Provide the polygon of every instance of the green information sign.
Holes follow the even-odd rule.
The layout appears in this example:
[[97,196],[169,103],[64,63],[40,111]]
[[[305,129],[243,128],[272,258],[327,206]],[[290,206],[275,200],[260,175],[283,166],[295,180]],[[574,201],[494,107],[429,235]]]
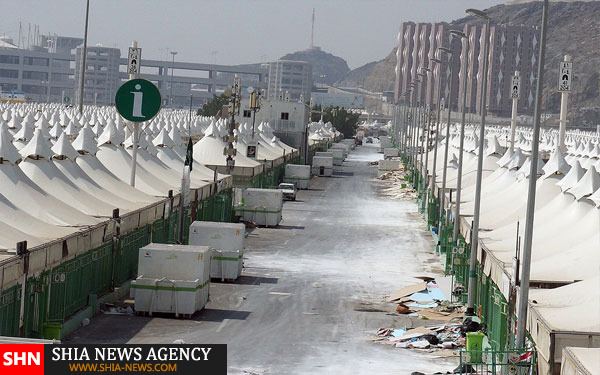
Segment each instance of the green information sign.
[[67,103],[71,102],[70,101],[70,97],[66,96],[64,98],[64,102]]
[[119,88],[116,94],[115,99],[116,108],[120,115],[127,120],[133,122],[141,122],[150,120],[159,112],[161,105],[161,97],[160,92],[156,86],[150,81],[143,79],[134,79],[126,82]]

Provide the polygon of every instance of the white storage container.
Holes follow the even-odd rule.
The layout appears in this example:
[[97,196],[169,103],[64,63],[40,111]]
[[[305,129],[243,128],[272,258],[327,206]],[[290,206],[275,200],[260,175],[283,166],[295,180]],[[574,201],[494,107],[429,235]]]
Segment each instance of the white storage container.
[[379,160],[378,163],[378,176],[380,176],[385,173],[392,171],[396,171],[401,169],[401,160]]
[[311,172],[313,175],[322,176],[332,176],[333,170],[333,157],[323,156],[315,156],[312,161],[312,165]]
[[244,221],[254,222],[258,225],[265,226],[276,226],[281,222],[282,216],[282,205],[283,207],[282,193],[276,189],[266,189],[248,188],[243,191],[242,196],[242,204],[236,208],[237,215],[242,217]]
[[315,152],[315,156],[332,157],[333,159],[333,153],[331,152]]
[[245,236],[245,224],[237,223],[208,222],[196,221],[191,224],[189,238],[190,245],[195,245],[208,246],[213,249],[210,270],[210,277],[225,280],[236,280],[242,272]]
[[389,148],[393,146],[391,139],[392,138],[385,136],[387,137],[380,137],[380,152],[384,152],[385,147],[386,148]]
[[131,294],[135,299],[135,311],[152,313],[154,312],[173,313],[177,315],[191,315],[204,307],[208,300],[210,281],[210,267],[211,249],[205,246],[173,245],[152,243],[139,250],[138,278],[131,283]]
[[198,279],[192,281],[180,280],[170,280],[166,278],[159,279],[139,277],[131,283],[131,290],[135,300],[135,310],[139,312],[146,312],[151,314],[156,312],[163,313],[174,313],[176,317],[183,315],[191,316],[197,311],[202,310],[208,301],[210,281],[207,279],[203,281]]
[[344,154],[344,150],[340,148],[332,148],[328,150],[332,153],[333,157],[333,165],[340,166],[342,165],[345,157]]
[[243,266],[243,250],[223,250],[213,249],[211,263],[210,272],[211,278],[225,280],[236,280],[241,274]]
[[291,183],[295,183],[298,189],[308,189],[309,184],[310,180],[311,168],[309,165],[305,165],[287,164],[285,168],[285,173],[284,182]]
[[388,148],[384,148],[384,158],[398,157],[398,149],[390,147],[386,147]]
[[210,277],[208,272],[210,260],[211,249],[206,246],[175,245],[152,243],[144,247],[139,249],[138,272],[138,277],[159,279],[166,278],[170,280],[206,280]]

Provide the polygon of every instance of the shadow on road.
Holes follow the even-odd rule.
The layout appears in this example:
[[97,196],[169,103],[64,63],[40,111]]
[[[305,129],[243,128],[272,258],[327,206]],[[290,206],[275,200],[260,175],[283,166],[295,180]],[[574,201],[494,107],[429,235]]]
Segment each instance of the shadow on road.
[[304,226],[288,225],[281,225],[281,224],[276,227],[277,229],[292,230],[296,229],[300,230],[304,230],[305,228]]
[[236,320],[246,320],[251,313],[252,312],[246,311],[227,310],[221,309],[217,309],[205,308],[196,315],[191,319],[195,321],[200,321],[221,322],[225,319]]
[[278,282],[278,278],[269,277],[253,276],[246,275],[242,275],[237,278],[233,284],[248,285],[271,284],[277,284]]

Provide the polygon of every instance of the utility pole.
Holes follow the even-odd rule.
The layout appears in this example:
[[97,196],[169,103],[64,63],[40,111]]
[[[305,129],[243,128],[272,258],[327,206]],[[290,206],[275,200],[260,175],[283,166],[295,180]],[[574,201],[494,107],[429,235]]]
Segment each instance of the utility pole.
[[89,0],[87,0],[86,3],[85,32],[84,30],[84,41],[82,53],[82,60],[81,73],[79,85],[79,114],[81,117],[83,110],[84,90],[85,76],[87,60],[87,47],[88,31],[89,9]]
[[[137,157],[140,131],[138,122],[133,122],[133,128],[132,137],[133,141],[132,148],[132,162],[130,176],[130,185],[135,187],[136,172],[137,162]],[[129,80],[136,79],[137,76],[134,72],[129,75]],[[137,41],[133,41],[131,47],[133,48],[137,48]]]
[[511,89],[512,107],[511,119],[510,140],[510,154],[514,153],[514,147],[516,130],[517,116],[517,109],[518,101],[520,93],[520,78],[519,71],[515,71],[515,73],[512,79]]
[[171,51],[172,59],[170,87],[169,100],[169,105],[172,106],[173,104],[173,82],[174,68],[174,64],[175,54],[176,56],[178,52],[174,51]]
[[479,150],[477,164],[476,187],[474,205],[474,213],[472,231],[470,261],[468,289],[468,297],[466,315],[471,317],[475,314],[474,310],[476,279],[476,269],[479,229],[482,179],[483,159],[485,139],[485,123],[487,108],[487,93],[488,63],[489,59],[491,18],[484,12],[473,9],[468,9],[467,13],[487,21],[485,40],[482,90],[481,99],[481,117],[479,133]]
[[[564,72],[559,71],[560,76],[558,81],[562,83],[559,86],[559,90],[561,93],[560,122],[559,129],[559,137],[558,148],[563,154],[567,151],[565,143],[566,127],[567,123],[568,103],[568,99],[569,93],[571,88],[565,86],[570,86],[570,78],[572,74],[571,69],[567,68],[571,63],[571,55],[565,55],[564,60],[561,64],[561,70],[570,69]],[[567,82],[562,82],[565,75],[568,77]]]
[[233,145],[233,143],[235,140],[234,131],[236,127],[235,120],[235,115],[240,113],[239,112],[241,100],[241,81],[239,75],[236,74],[234,80],[233,86],[231,90],[230,105],[230,120],[228,126],[228,134],[229,135],[225,136],[228,146],[224,151],[227,157],[226,160],[227,173],[230,175],[235,165],[234,157],[236,154],[236,150]]
[[549,0],[544,0],[543,6],[541,36],[538,64],[536,91],[536,100],[534,112],[534,122],[531,161],[531,166],[529,178],[528,194],[525,229],[521,276],[521,288],[519,296],[517,323],[516,348],[523,348],[525,343],[525,334],[527,315],[529,290],[531,259],[534,218],[537,168],[539,153],[540,122],[542,106],[542,96],[545,59]]

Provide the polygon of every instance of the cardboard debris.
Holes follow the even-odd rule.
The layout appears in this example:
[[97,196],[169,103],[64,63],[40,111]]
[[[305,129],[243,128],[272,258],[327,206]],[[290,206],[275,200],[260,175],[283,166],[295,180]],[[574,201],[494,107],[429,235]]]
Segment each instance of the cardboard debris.
[[417,328],[411,329],[406,331],[399,339],[403,341],[415,338],[421,337],[421,336],[434,333],[435,332],[425,327],[419,327]]
[[397,291],[387,298],[386,301],[391,302],[393,302],[405,297],[409,296],[415,293],[427,290],[427,284],[424,282],[418,284],[407,286]]

